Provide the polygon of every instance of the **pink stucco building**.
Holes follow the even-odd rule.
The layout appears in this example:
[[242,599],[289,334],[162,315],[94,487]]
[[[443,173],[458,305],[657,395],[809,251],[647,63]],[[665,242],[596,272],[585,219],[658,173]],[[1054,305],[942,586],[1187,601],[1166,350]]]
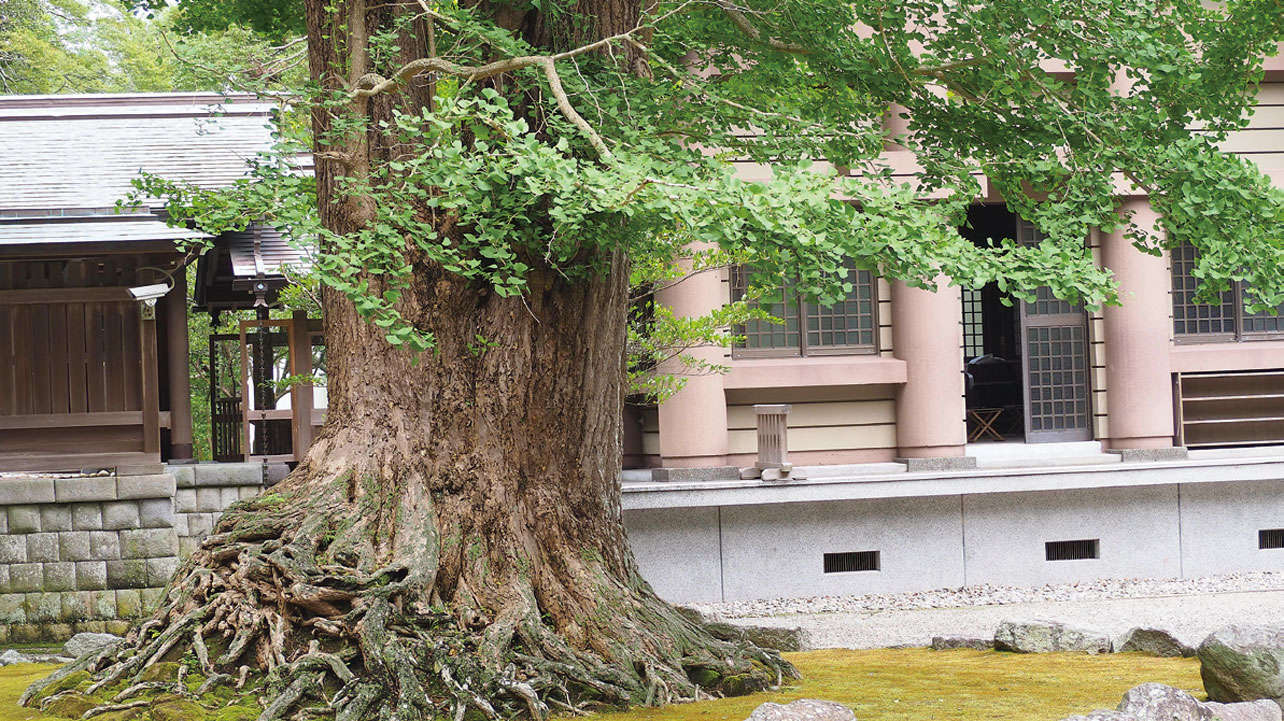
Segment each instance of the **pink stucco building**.
[[[1118,278],[1122,304],[1092,313],[1051,298],[1004,307],[996,287],[968,291],[943,283],[935,293],[863,275],[845,303],[823,309],[797,301],[775,307],[785,324],[746,327],[743,347],[700,351],[730,372],[691,377],[684,389],[655,409],[632,409],[623,488],[624,519],[643,574],[662,596],[682,602],[899,592],[984,584],[1045,584],[1115,577],[1203,577],[1248,570],[1284,572],[1284,315],[1246,313],[1238,286],[1215,305],[1194,305],[1193,250],[1181,247],[1158,258],[1138,251],[1119,235],[1095,232],[1086,240],[1095,258]],[[1250,124],[1227,139],[1224,150],[1247,156],[1284,188],[1284,57],[1270,58]],[[788,404],[788,457],[804,477],[760,480],[737,471],[757,458],[756,404]],[[661,299],[681,314],[697,314],[727,302],[738,292],[738,274],[705,272],[665,290]],[[1038,242],[1038,229],[1009,212],[984,179],[964,234]],[[1120,181],[1120,205],[1142,224],[1157,220],[1146,197],[1130,195]],[[914,157],[890,145],[885,158],[906,179],[914,174]],[[762,166],[744,166],[749,178],[770,172]]]
[[[846,303],[821,308],[794,300],[774,308],[786,325],[756,324],[742,330],[748,341],[735,349],[702,349],[708,359],[730,366],[728,374],[693,376],[681,392],[655,409],[637,410],[632,417],[625,466],[681,468],[748,465],[756,453],[753,404],[790,403],[789,452],[795,464],[847,464],[930,458],[934,467],[967,466],[967,442],[972,440],[1100,441],[1104,449],[1153,458],[1173,454],[1165,449],[1284,443],[1284,317],[1244,312],[1237,288],[1220,306],[1193,305],[1190,249],[1155,257],[1138,252],[1119,234],[1095,233],[1087,241],[1102,265],[1115,272],[1123,304],[1092,313],[1050,298],[1009,308],[1000,303],[997,289],[963,290],[946,284],[934,293],[862,274]],[[1225,150],[1249,157],[1284,187],[1284,58],[1271,59],[1251,123],[1224,143]],[[705,272],[665,290],[659,300],[682,314],[699,314],[729,301],[739,292],[737,274]],[[988,188],[969,217],[978,241],[990,236],[1037,242],[1038,230],[1010,213]],[[1121,195],[1121,204],[1140,223],[1155,222],[1146,197]],[[908,177],[915,167],[908,151],[890,145],[885,156]],[[741,169],[748,178],[769,172],[759,165]]]

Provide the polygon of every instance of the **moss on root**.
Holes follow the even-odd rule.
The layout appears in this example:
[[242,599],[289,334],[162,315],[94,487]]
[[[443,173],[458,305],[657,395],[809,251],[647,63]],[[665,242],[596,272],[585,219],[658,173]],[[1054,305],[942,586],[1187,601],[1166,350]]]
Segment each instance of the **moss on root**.
[[271,493],[233,505],[176,574],[155,614],[115,645],[74,664],[28,693],[27,707],[74,712],[92,701],[95,711],[147,719],[182,716],[194,706],[235,716],[245,697],[261,704],[264,721],[310,716],[348,721],[371,719],[543,719],[555,711],[583,712],[755,692],[773,686],[796,673],[779,655],[744,641],[719,638],[654,595],[627,561],[576,545],[555,546],[547,554],[569,553],[566,565],[548,562],[544,573],[535,574],[520,531],[472,534],[458,556],[444,566],[437,542],[424,542],[425,530],[437,528],[426,507],[403,506],[396,497],[377,507],[378,489],[365,477],[366,494],[352,500],[341,483],[321,483],[308,492]]
[[[21,664],[0,670],[0,721],[60,719],[79,719],[89,709],[110,705],[128,706],[96,715],[94,719],[110,721],[253,721],[263,712],[257,698],[261,685],[251,682],[241,691],[225,686],[206,691],[199,699],[194,696],[207,679],[199,674],[184,674],[179,686],[179,662],[162,662],[149,667],[136,681],[118,682],[88,693],[93,680],[87,672],[76,672],[48,686],[35,695],[27,708],[17,706],[17,698],[28,685],[56,670],[56,666]],[[136,683],[150,685],[145,689],[121,699],[121,694]]]

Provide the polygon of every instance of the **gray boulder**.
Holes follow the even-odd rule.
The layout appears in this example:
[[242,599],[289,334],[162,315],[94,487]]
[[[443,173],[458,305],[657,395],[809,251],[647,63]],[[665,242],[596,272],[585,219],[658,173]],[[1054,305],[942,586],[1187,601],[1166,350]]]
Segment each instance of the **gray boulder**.
[[1173,687],[1157,683],[1146,683],[1133,688],[1126,692],[1116,710],[1123,714],[1144,721],[1211,721],[1214,715],[1189,693]]
[[931,647],[934,650],[967,649],[987,650],[994,648],[994,640],[961,636],[936,636],[932,638]]
[[120,637],[111,634],[83,632],[74,635],[64,644],[63,649],[65,655],[77,659],[87,654],[97,651],[110,644],[122,641]]
[[1127,691],[1115,710],[1098,710],[1085,715],[1067,717],[1064,721],[1281,721],[1281,707],[1271,700],[1225,704],[1213,702],[1201,702],[1183,690],[1157,683],[1146,683]]
[[1273,701],[1264,699],[1256,701],[1225,704],[1214,702],[1205,702],[1201,704],[1210,711],[1214,721],[1282,721],[1282,714],[1280,705]]
[[809,647],[805,632],[799,627],[777,627],[742,625],[735,625],[744,639],[762,648],[771,649],[782,652],[792,652],[805,650]]
[[746,721],[856,721],[855,715],[848,707],[833,701],[810,699],[800,699],[785,705],[769,702],[761,704],[752,712]]
[[14,664],[31,662],[31,659],[14,649],[8,649],[0,654],[0,666],[6,666]]
[[1065,651],[1093,653],[1109,653],[1112,646],[1110,638],[1099,632],[1075,628],[1055,621],[1036,620],[1023,622],[1003,621],[995,632],[994,646],[997,650],[1024,653],[1039,653]]
[[1211,701],[1226,703],[1269,699],[1279,703],[1284,699],[1284,628],[1249,626],[1232,626],[1212,633],[1202,642],[1198,650],[1204,687]]
[[1124,634],[1114,645],[1114,652],[1137,652],[1153,656],[1168,657],[1193,656],[1196,651],[1182,643],[1170,633],[1161,629],[1145,628],[1133,628]]

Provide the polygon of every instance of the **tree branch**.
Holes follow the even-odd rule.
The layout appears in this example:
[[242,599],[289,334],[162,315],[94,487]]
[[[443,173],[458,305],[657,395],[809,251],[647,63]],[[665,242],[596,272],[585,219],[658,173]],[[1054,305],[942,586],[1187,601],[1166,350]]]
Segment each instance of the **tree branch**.
[[752,23],[744,13],[729,0],[716,0],[716,4],[741,31],[753,39],[781,52],[806,55],[812,52],[809,48],[796,44],[784,42],[772,37],[764,37],[760,30]]
[[428,72],[436,72],[461,78],[467,82],[479,81],[528,67],[569,59],[627,39],[638,31],[640,27],[558,54],[537,56],[519,56],[500,60],[478,66],[462,65],[437,57],[421,58],[406,64],[391,77],[386,78],[370,73],[360,78],[351,94],[352,98],[369,97],[388,91],[401,82],[405,82],[418,75]]
[[571,104],[558,75],[553,59],[545,58],[540,63],[559,109],[568,120],[585,134],[594,148],[602,159],[608,160],[613,157],[611,152],[601,137],[575,109]]

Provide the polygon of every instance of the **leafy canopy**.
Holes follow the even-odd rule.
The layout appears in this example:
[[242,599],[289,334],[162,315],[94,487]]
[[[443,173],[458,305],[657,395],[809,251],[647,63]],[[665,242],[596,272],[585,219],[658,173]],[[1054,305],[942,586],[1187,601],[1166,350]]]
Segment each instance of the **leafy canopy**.
[[74,0],[0,0],[0,92],[26,94],[181,91],[238,89],[246,81],[260,88],[274,82],[297,88],[305,79],[305,73],[295,66],[300,48],[277,47],[244,24],[233,24],[199,32],[185,31],[179,8],[168,8],[149,19],[136,16],[112,0],[94,0],[85,4]]
[[[301,239],[319,239],[315,270],[321,282],[345,294],[394,344],[420,350],[432,347],[434,331],[400,315],[399,300],[414,278],[412,261],[436,264],[501,296],[520,296],[533,269],[549,269],[572,279],[603,272],[612,251],[627,252],[647,283],[695,246],[755,269],[755,285],[770,288],[786,273],[800,292],[824,303],[848,290],[846,264],[927,286],[943,274],[962,286],[995,282],[1020,297],[1045,284],[1060,298],[1097,304],[1116,300],[1110,274],[1095,265],[1084,243],[1091,231],[1123,229],[1145,253],[1187,242],[1198,248],[1206,294],[1243,279],[1264,307],[1284,302],[1284,196],[1253,163],[1217,150],[1227,133],[1245,126],[1265,58],[1284,37],[1280,0],[1232,0],[1214,5],[1195,0],[984,0],[967,3],[938,0],[662,0],[647,7],[635,31],[555,55],[531,45],[470,7],[420,1],[370,37],[371,72],[339,89],[299,88],[297,108],[329,115],[329,131],[311,140],[319,156],[343,168],[335,191],[365,212],[360,228],[340,233],[317,220],[314,184],[291,164],[300,147],[286,142],[247,182],[215,194],[149,177],[139,194],[167,197],[174,222],[195,222],[213,233],[261,218]],[[982,196],[982,176],[1011,208],[1040,227],[1047,239],[1033,248],[1000,239],[980,248],[958,234],[967,206]],[[408,82],[431,85],[434,101],[372,126],[364,110],[373,97],[405,92]],[[1147,194],[1163,219],[1158,236],[1119,214],[1119,192]],[[438,54],[406,64],[400,39],[430,23]],[[370,159],[360,152],[368,133],[382,134],[405,152]],[[913,154],[919,173],[897,175],[893,140]],[[906,132],[889,138],[885,114],[893,104],[908,123]],[[749,181],[737,172],[753,162],[770,166],[769,180]],[[543,14],[574,13],[573,3],[540,2]]]

